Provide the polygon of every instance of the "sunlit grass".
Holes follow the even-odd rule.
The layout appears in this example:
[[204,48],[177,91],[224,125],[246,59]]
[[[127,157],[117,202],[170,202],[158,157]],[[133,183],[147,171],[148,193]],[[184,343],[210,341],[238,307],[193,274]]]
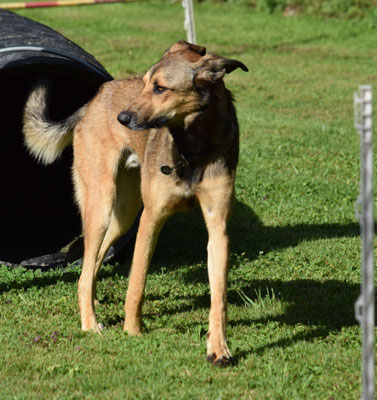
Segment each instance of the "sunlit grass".
[[[229,285],[229,343],[237,364],[228,370],[215,369],[205,362],[205,335],[208,325],[209,292],[205,260],[207,235],[199,210],[172,218],[163,229],[150,270],[144,307],[146,334],[139,338],[128,337],[122,330],[123,306],[132,251],[132,247],[118,265],[105,267],[101,272],[98,287],[99,300],[98,317],[107,327],[102,337],[80,332],[76,287],[80,272],[78,267],[48,271],[0,268],[0,342],[0,399],[57,398],[62,399],[354,399],[361,396],[360,333],[353,315],[353,306],[359,292],[360,274],[360,245],[358,224],[354,216],[354,205],[359,189],[359,138],[353,127],[352,95],[360,83],[376,84],[377,32],[359,21],[298,17],[287,19],[279,15],[268,16],[239,5],[204,3],[195,7],[198,41],[210,51],[241,60],[251,72],[236,71],[226,77],[226,85],[235,95],[241,134],[240,161],[236,186],[236,202],[229,228],[232,252]],[[151,2],[32,10],[22,10],[21,14],[40,21],[63,33],[91,53],[117,78],[141,73],[158,60],[167,47],[184,36],[182,6],[177,4]]]

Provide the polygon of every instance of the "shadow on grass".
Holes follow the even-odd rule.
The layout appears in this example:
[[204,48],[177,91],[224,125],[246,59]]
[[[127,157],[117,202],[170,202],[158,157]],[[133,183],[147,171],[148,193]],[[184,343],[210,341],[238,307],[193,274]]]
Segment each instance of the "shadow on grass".
[[[274,316],[271,315],[261,319],[234,319],[228,322],[230,326],[265,324],[272,321],[291,326],[301,325],[305,326],[305,331],[286,338],[277,340],[261,347],[235,353],[235,359],[239,361],[251,353],[261,353],[273,347],[287,347],[299,341],[309,341],[319,338],[327,338],[331,332],[338,332],[344,327],[356,325],[354,317],[354,304],[360,291],[360,286],[334,280],[320,281],[305,279],[291,281],[265,280],[254,280],[250,277],[243,277],[243,280],[237,277],[237,282],[242,290],[251,300],[256,301],[257,293],[264,295],[269,291],[274,293],[277,299],[286,305],[283,314]],[[304,241],[348,237],[358,237],[360,230],[358,223],[338,224],[303,224],[279,227],[264,226],[252,209],[240,202],[236,202],[229,228],[232,252],[238,254],[243,253],[247,259],[252,260],[260,256],[260,250],[265,254],[272,251],[295,246]],[[206,250],[207,234],[200,213],[191,215],[180,215],[167,225],[161,236],[152,268],[152,272],[158,272],[163,265],[171,269],[177,268],[181,265],[191,265],[206,260]],[[164,314],[175,314],[201,308],[209,309],[210,303],[209,294],[195,297],[193,303],[164,311]],[[207,281],[207,269],[199,266],[184,273],[184,280],[189,283],[197,281]],[[229,291],[229,303],[242,307],[245,303],[237,292]],[[183,253],[177,249],[184,249]]]
[[[259,256],[261,250],[265,254],[271,251],[296,246],[301,242],[321,239],[347,237],[355,237],[359,235],[359,223],[339,224],[303,224],[279,227],[264,226],[252,209],[241,202],[236,201],[232,217],[229,226],[229,234],[231,238],[231,251],[236,254],[242,253],[251,261]],[[190,265],[201,262],[206,262],[207,233],[200,210],[197,209],[189,213],[176,215],[168,221],[161,233],[149,273],[160,273],[162,267],[172,271],[183,265]],[[72,269],[68,267],[61,276],[31,276],[30,280],[19,282],[0,282],[0,291],[3,292],[11,289],[24,288],[32,286],[42,287],[54,284],[59,281],[68,282],[74,282],[78,280],[80,273],[78,269]],[[120,255],[119,262],[111,271],[100,271],[100,277],[109,277],[115,274],[128,275],[132,257],[134,242],[132,241],[123,251]],[[198,276],[195,272],[192,277],[193,281],[198,281]],[[206,272],[203,268],[203,276],[206,280]],[[190,275],[186,279],[190,281]]]
[[[229,322],[230,326],[248,326],[259,323],[265,324],[272,320],[289,325],[303,324],[307,327],[307,331],[271,343],[261,348],[241,352],[235,355],[238,361],[251,352],[262,352],[271,347],[285,347],[301,340],[310,340],[327,337],[330,333],[355,324],[353,306],[359,292],[359,286],[333,280],[322,282],[307,279],[284,282],[275,280],[254,280],[244,276],[238,286],[250,299],[255,300],[258,291],[263,295],[268,291],[275,293],[277,299],[287,305],[282,315],[270,316],[257,320],[252,318],[243,320],[235,318]],[[255,259],[261,250],[265,254],[273,250],[296,246],[303,241],[343,237],[355,237],[359,235],[359,227],[358,223],[340,224],[304,224],[280,227],[264,226],[253,211],[243,203],[237,201],[228,231],[232,239],[231,252],[238,254],[242,252],[250,260]],[[177,215],[168,222],[161,234],[149,273],[161,273],[162,267],[172,271],[183,265],[192,265],[206,260],[206,251],[207,233],[199,210],[188,214]],[[36,277],[32,276],[28,281],[0,283],[0,291],[36,286],[41,287],[52,285],[59,281],[74,282],[79,279],[80,270],[67,268],[61,276],[48,274]],[[100,273],[100,278],[110,277],[116,274],[128,275],[132,256],[133,244],[130,244],[122,256],[121,264]],[[209,307],[209,295],[195,297],[189,305],[177,308],[173,307],[163,313],[172,315],[194,309]],[[184,274],[184,279],[190,283],[207,280],[207,269],[199,266]],[[237,292],[229,291],[229,303],[241,306],[245,304]],[[114,324],[120,323],[117,319]]]
[[[296,246],[303,241],[347,237],[359,237],[360,228],[358,223],[338,224],[302,224],[278,227],[264,226],[252,209],[241,202],[236,201],[232,217],[229,224],[229,233],[231,240],[231,252],[237,254],[244,253],[245,257],[250,260],[257,258],[262,250],[265,255],[271,251]],[[158,271],[163,265],[169,269],[178,267],[182,265],[191,265],[206,260],[207,232],[200,211],[196,210],[191,213],[174,216],[166,225],[161,233],[159,241],[151,267],[151,272]]]
[[[245,319],[234,317],[229,322],[229,326],[237,326],[264,323],[274,321],[288,325],[302,324],[309,327],[319,327],[326,335],[331,332],[340,330],[344,327],[356,325],[354,314],[354,304],[360,292],[360,285],[330,280],[322,282],[308,279],[290,281],[268,280],[245,280],[240,285],[243,293],[256,304],[256,307],[261,307],[257,303],[270,300],[270,294],[273,293],[275,297],[273,302],[281,302],[285,305],[283,314],[276,315],[268,313],[269,306],[266,306],[266,317],[256,319],[252,317]],[[195,309],[208,309],[210,305],[210,296],[206,295],[196,296],[192,303],[176,308],[172,307],[168,310],[164,310],[164,314],[173,315],[179,312],[186,312]],[[254,305],[247,305],[236,290],[228,290],[228,304],[239,306],[249,306],[251,311]],[[180,296],[176,296],[177,301]]]
[[[250,317],[245,317],[245,312],[241,311],[242,316],[232,315],[228,322],[228,326],[236,330],[253,326],[255,330],[274,322],[279,324],[270,329],[280,332],[282,326],[295,327],[299,326],[304,330],[298,333],[290,334],[285,338],[273,339],[268,343],[258,347],[249,344],[241,350],[233,349],[233,353],[236,364],[251,354],[261,354],[273,348],[286,348],[302,341],[310,342],[317,339],[325,339],[330,335],[341,331],[343,328],[358,325],[354,317],[354,304],[360,292],[360,285],[330,280],[323,282],[307,279],[300,279],[292,281],[266,280],[249,280],[245,278],[240,285],[240,289],[254,304],[246,304],[237,291],[230,290],[228,294],[229,304],[250,309]],[[196,297],[192,303],[163,311],[163,315],[173,315],[199,309],[210,309],[210,295],[202,295]],[[195,328],[198,323],[194,322],[188,324],[185,322],[182,326],[175,328],[183,332],[191,328]],[[275,313],[273,304],[283,303],[283,311]],[[254,307],[259,309],[258,314],[266,315],[258,318],[253,317],[255,314]],[[266,306],[262,306],[264,301],[272,302]],[[260,313],[260,307],[265,307],[265,312]],[[160,317],[150,315],[149,318],[155,319]],[[273,292],[274,299],[270,300]],[[249,343],[246,336],[245,343]]]
[[[261,281],[251,281],[242,291],[254,301],[258,301],[256,293],[258,292],[268,297],[267,293],[274,293],[277,301],[283,302],[286,306],[283,313],[278,315],[269,315],[264,318],[256,319],[236,319],[228,323],[232,327],[254,324],[266,324],[273,321],[283,325],[294,326],[303,326],[305,330],[289,337],[273,341],[260,347],[248,349],[235,354],[237,361],[246,357],[251,353],[261,354],[272,348],[285,348],[301,341],[312,341],[316,339],[325,339],[332,333],[340,332],[342,328],[357,325],[354,315],[354,304],[360,292],[360,285],[330,280],[323,282],[305,279],[286,282],[265,280]],[[243,302],[238,294],[234,292],[229,294],[230,303],[241,305]]]
[[[246,283],[243,291],[252,301],[261,302],[257,298],[260,294],[268,300],[269,294],[274,293],[276,301],[280,301],[285,305],[283,313],[276,315],[272,314],[260,319],[235,319],[228,324],[234,326],[256,324],[260,323],[265,324],[272,321],[276,321],[280,324],[292,326],[301,325],[305,326],[305,332],[301,332],[289,338],[282,339],[252,351],[262,352],[269,348],[276,347],[286,347],[298,341],[305,340],[311,340],[315,338],[326,338],[331,332],[339,332],[342,328],[357,325],[354,315],[354,304],[360,292],[360,285],[330,280],[322,282],[308,279],[300,279],[286,282],[280,281],[259,280]],[[238,293],[232,291],[229,295],[229,303],[240,305],[244,304]]]

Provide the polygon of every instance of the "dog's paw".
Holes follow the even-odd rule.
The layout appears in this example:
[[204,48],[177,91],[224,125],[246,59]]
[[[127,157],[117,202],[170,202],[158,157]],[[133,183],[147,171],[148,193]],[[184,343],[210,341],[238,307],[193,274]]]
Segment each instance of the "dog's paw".
[[93,323],[87,324],[82,324],[82,330],[85,331],[90,332],[94,332],[100,334],[102,334],[102,332],[105,328],[103,324],[95,321],[91,322]]
[[143,324],[142,319],[138,318],[139,319],[135,319],[127,318],[127,315],[124,324],[124,331],[128,333],[129,335],[134,336],[139,336],[142,334],[143,328]]
[[214,334],[215,333],[207,332],[207,361],[216,366],[223,367],[234,365],[234,361],[229,350],[226,340],[225,336],[222,332]]
[[229,366],[234,365],[234,360],[232,356],[230,354],[226,355],[222,355],[219,357],[217,357],[216,353],[212,353],[212,354],[207,356],[207,361],[214,365],[214,366],[221,367],[225,367]]
[[142,329],[140,327],[136,326],[131,327],[129,326],[124,326],[124,332],[131,336],[141,336],[142,334]]

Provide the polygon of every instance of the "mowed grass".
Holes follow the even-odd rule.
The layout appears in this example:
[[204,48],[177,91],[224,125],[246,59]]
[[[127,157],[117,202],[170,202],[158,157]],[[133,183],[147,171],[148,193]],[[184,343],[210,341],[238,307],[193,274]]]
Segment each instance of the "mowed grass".
[[[249,8],[228,4],[202,3],[195,8],[198,42],[213,52],[242,61],[250,68],[249,74],[238,70],[226,77],[226,85],[236,96],[241,135],[240,159],[236,187],[237,199],[229,229],[231,240],[231,264],[229,284],[229,317],[228,340],[237,365],[227,369],[217,369],[205,362],[205,334],[208,327],[209,292],[206,265],[206,231],[199,211],[173,217],[162,231],[149,274],[144,310],[146,332],[141,338],[130,337],[122,332],[123,306],[132,252],[132,245],[119,264],[103,267],[98,284],[99,298],[98,317],[107,327],[102,336],[81,332],[76,295],[80,269],[76,267],[48,271],[0,268],[0,399],[7,399],[296,399],[357,399],[361,391],[361,358],[360,329],[355,321],[353,308],[360,286],[360,243],[358,223],[354,215],[354,205],[359,189],[359,138],[353,127],[353,93],[360,84],[376,84],[377,31],[356,20],[323,19],[303,16],[287,19],[281,16],[256,13]],[[133,75],[147,70],[173,42],[185,36],[182,5],[168,2],[144,3],[24,10],[19,13],[53,27],[89,51],[117,78]]]

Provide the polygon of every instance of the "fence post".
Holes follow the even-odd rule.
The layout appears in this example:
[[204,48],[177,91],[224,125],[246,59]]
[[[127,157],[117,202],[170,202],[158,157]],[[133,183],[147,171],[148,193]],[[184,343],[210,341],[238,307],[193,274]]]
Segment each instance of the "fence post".
[[182,0],[182,5],[185,10],[185,17],[184,26],[187,33],[187,41],[191,43],[196,44],[196,39],[195,26],[194,17],[193,4],[192,0]]
[[372,101],[372,86],[359,86],[359,93],[355,93],[354,97],[355,117],[355,128],[360,132],[361,162],[360,194],[357,203],[361,208],[361,214],[359,217],[361,232],[362,246],[362,252],[361,293],[355,305],[355,313],[356,319],[361,323],[363,337],[362,346],[363,376],[362,383],[363,383],[362,400],[374,400],[375,385],[374,380],[374,298],[374,260],[373,253],[374,231],[373,196],[373,133],[372,112],[373,108]]

